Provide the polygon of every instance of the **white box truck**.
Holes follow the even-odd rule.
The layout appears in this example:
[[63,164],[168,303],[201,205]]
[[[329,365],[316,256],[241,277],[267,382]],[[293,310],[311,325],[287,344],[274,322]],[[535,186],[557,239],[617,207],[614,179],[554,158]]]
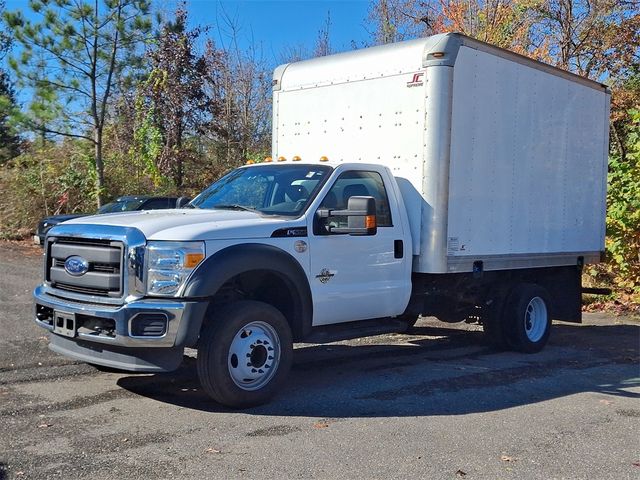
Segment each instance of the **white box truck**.
[[197,371],[204,390],[221,404],[242,408],[267,401],[284,381],[292,360],[292,342],[319,342],[406,329],[421,315],[432,315],[449,322],[477,320],[497,346],[524,352],[537,352],[547,343],[552,319],[580,322],[582,265],[598,261],[604,244],[609,103],[610,93],[603,85],[458,34],[444,34],[398,44],[376,47],[280,66],[273,73],[273,160],[233,170],[195,198],[186,208],[79,218],[52,228],[45,241],[44,282],[34,290],[36,323],[50,331],[50,349],[95,364],[133,371],[169,371],[179,367],[185,347],[197,347]]

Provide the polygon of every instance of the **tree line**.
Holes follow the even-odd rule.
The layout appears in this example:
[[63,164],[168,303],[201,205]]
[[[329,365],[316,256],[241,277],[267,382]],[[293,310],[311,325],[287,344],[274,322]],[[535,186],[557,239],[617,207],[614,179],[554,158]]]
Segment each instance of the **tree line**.
[[[187,3],[178,4],[176,11],[163,14],[149,0],[30,0],[30,14],[11,10],[0,0],[0,84],[0,185],[4,194],[0,202],[0,237],[24,236],[43,214],[88,210],[120,194],[151,193],[193,194],[232,167],[267,156],[270,150],[271,74],[274,63],[265,59],[258,44],[241,47],[239,22],[222,11],[215,26],[189,26]],[[640,297],[640,126],[640,0],[371,0],[366,24],[370,38],[362,44],[353,43],[353,48],[395,42],[453,30],[608,84],[612,92],[610,176],[607,252],[608,262],[591,273],[597,280],[606,279]],[[314,45],[288,45],[280,59],[281,63],[334,53],[331,38],[331,15],[318,20],[318,34]],[[28,98],[19,105],[17,92]]]

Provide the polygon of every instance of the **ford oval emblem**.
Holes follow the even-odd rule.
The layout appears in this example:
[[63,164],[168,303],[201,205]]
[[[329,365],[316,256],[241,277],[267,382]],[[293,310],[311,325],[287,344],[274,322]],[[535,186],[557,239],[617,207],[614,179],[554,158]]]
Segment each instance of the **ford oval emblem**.
[[70,275],[75,276],[79,276],[83,275],[88,272],[89,268],[89,264],[87,260],[79,256],[70,256],[65,260],[64,267],[66,272]]

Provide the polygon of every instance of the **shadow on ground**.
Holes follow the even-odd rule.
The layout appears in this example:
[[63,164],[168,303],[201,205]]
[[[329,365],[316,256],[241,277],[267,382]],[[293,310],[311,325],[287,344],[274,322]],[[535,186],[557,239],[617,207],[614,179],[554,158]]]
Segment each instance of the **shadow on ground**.
[[[399,337],[386,344],[344,344],[296,348],[293,369],[283,390],[270,404],[244,411],[258,415],[312,416],[320,418],[455,415],[500,410],[585,392],[605,393],[609,395],[640,398],[626,389],[640,386],[639,352],[640,348],[640,328],[635,325],[579,326],[562,324],[554,327],[552,341],[540,354],[528,355],[497,351],[483,344],[480,332],[451,329],[415,328],[414,334],[442,337],[423,339],[412,336],[407,343],[399,344]],[[195,359],[186,356],[180,369],[169,374],[123,376],[117,382],[119,386],[136,394],[180,407],[209,412],[224,412],[231,411],[211,401],[200,388],[195,371]]]

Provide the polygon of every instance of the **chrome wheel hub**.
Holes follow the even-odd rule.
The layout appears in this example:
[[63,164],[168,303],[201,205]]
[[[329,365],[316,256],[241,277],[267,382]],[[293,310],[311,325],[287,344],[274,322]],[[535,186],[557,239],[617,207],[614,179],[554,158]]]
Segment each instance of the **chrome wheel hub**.
[[231,378],[238,387],[244,390],[251,391],[259,389],[266,385],[276,373],[279,364],[281,351],[279,338],[277,333],[273,327],[266,322],[256,321],[246,325],[238,331],[234,337],[229,350],[228,359],[228,367]]
[[528,338],[532,342],[537,342],[544,336],[547,326],[547,308],[545,302],[539,297],[533,297],[530,301],[526,308],[524,320],[525,331]]

